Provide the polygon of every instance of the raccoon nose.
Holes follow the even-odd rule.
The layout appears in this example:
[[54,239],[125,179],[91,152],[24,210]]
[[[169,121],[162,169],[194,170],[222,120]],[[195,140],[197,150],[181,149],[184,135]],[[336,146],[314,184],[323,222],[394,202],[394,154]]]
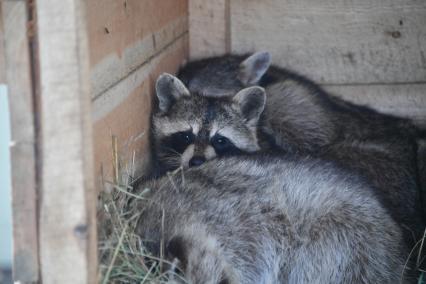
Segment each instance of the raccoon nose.
[[204,157],[200,156],[196,156],[192,158],[191,158],[189,162],[189,166],[191,167],[196,166],[198,166],[204,163],[207,160]]

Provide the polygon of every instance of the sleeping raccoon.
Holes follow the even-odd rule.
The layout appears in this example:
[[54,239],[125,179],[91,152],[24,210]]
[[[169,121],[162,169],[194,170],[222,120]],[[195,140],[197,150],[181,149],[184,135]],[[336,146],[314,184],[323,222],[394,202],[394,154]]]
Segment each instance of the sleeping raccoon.
[[[173,175],[142,184],[137,190],[151,189],[148,200],[136,200],[131,206],[142,213],[137,226],[137,232],[150,252],[156,257],[165,256],[169,269],[182,272],[188,283],[245,283],[408,283],[407,278],[403,277],[403,265],[409,253],[403,242],[401,229],[389,215],[387,211],[377,200],[372,188],[360,178],[344,172],[331,163],[315,159],[287,157],[279,158],[266,155],[254,155],[235,157],[223,157],[183,171],[183,175],[179,174]],[[168,272],[174,283],[179,283],[179,277],[173,278],[173,271]]]
[[267,148],[271,145],[277,146],[284,151],[298,153],[302,155],[312,155],[337,162],[340,166],[365,177],[377,188],[376,192],[397,222],[404,228],[407,241],[412,245],[420,238],[424,229],[418,184],[416,149],[416,140],[417,130],[409,120],[379,113],[369,108],[355,105],[334,97],[309,80],[290,71],[271,65],[270,53],[260,52],[248,57],[233,55],[212,58],[191,62],[181,69],[178,76],[187,87],[189,92],[200,94],[206,97],[223,98],[231,95],[243,88],[257,85],[266,89],[266,104],[258,122],[258,137],[268,136],[272,143],[264,144]]
[[311,81],[291,71],[271,65],[271,58],[268,52],[258,52],[246,58],[248,56],[231,55],[220,57],[215,57],[191,62],[179,70],[177,77],[181,80],[190,92],[197,93],[207,97],[224,97],[234,94],[240,90],[249,86],[260,86],[265,88],[267,96],[265,111],[262,115],[260,125],[264,132],[272,132],[277,144],[289,151],[315,152],[336,142],[347,141],[352,142],[358,139],[362,141],[369,140],[390,141],[390,144],[411,144],[416,136],[416,129],[410,120],[379,113],[367,107],[360,106],[346,102],[327,93]]
[[[158,106],[152,116],[152,135],[154,159],[157,163],[157,172],[163,173],[181,167],[199,166],[206,161],[219,156],[245,154],[256,152],[261,150],[260,142],[257,135],[257,127],[259,118],[264,108],[265,102],[265,94],[262,87],[251,87],[240,90],[229,97],[211,98],[203,96],[196,92],[189,92],[179,79],[169,74],[163,74],[158,79],[156,85],[156,92],[158,100]],[[262,148],[271,148],[266,146]]]

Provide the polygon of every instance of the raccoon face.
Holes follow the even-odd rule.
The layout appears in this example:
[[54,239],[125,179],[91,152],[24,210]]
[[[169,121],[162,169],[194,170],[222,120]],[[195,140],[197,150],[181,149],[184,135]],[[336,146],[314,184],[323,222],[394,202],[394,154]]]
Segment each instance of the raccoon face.
[[182,166],[183,168],[202,165],[205,161],[221,156],[255,152],[260,149],[257,140],[257,124],[265,104],[265,93],[261,87],[251,87],[243,89],[231,96],[212,98],[196,93],[190,93],[180,80],[169,74],[163,74],[158,79],[156,85],[156,92],[158,100],[158,107],[152,117],[152,129],[155,155],[161,169],[166,170],[172,170]]
[[246,87],[250,86],[257,85],[270,66],[271,62],[271,55],[267,52],[257,52],[248,57],[235,55],[231,56],[215,57],[192,62],[188,64],[179,71],[178,76],[191,92],[195,92],[210,97],[217,97],[231,95]]

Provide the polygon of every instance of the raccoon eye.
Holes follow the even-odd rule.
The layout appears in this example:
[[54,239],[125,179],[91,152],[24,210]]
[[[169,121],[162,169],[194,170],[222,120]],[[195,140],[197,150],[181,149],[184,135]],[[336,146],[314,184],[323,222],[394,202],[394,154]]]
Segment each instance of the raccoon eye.
[[184,146],[188,146],[188,145],[193,143],[194,141],[194,134],[190,131],[182,131],[184,132],[179,132],[173,135],[176,137],[177,143]]
[[219,154],[222,154],[234,148],[234,146],[230,141],[230,140],[225,137],[219,135],[215,135],[211,140],[211,143],[212,145]]
[[194,139],[194,135],[193,133],[189,131],[184,131],[186,132],[180,132],[176,134],[176,138],[178,139],[180,143],[189,145],[189,144],[193,143]]
[[222,146],[227,144],[229,140],[227,138],[223,137],[218,137],[220,138],[217,138],[215,142],[220,145],[222,145]]
[[195,139],[195,137],[192,131],[184,131],[180,132],[177,132],[172,134],[172,135],[165,137],[160,141],[159,142],[159,147],[169,155],[174,155],[177,153],[181,154],[185,151],[190,144],[194,143]]

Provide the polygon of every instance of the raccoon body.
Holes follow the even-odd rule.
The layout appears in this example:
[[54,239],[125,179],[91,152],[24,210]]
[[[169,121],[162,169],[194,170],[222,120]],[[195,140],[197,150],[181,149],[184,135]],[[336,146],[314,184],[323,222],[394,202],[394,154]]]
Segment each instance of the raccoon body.
[[225,97],[249,86],[257,85],[263,87],[266,93],[266,101],[263,113],[259,118],[257,135],[260,142],[264,136],[273,142],[260,145],[268,148],[272,145],[284,151],[306,155],[311,155],[336,162],[340,166],[347,169],[352,173],[362,175],[374,185],[381,201],[391,213],[394,219],[404,228],[407,242],[413,245],[422,235],[424,228],[418,183],[416,134],[417,130],[409,120],[379,113],[369,108],[355,105],[333,97],[311,81],[290,71],[271,65],[269,53],[256,53],[250,57],[233,55],[206,59],[192,62],[180,70],[178,77],[187,87],[190,92],[196,92],[207,97]]
[[362,179],[346,173],[331,163],[311,158],[273,157],[267,155],[224,157],[209,161],[198,167],[193,167],[180,174],[159,179],[140,185],[139,190],[150,188],[152,193],[148,202],[140,200],[133,203],[143,211],[136,230],[154,255],[159,256],[163,246],[168,263],[176,264],[189,283],[387,283],[407,282],[407,278],[402,277],[404,264],[408,253],[404,244],[401,230],[377,199],[372,188]]

